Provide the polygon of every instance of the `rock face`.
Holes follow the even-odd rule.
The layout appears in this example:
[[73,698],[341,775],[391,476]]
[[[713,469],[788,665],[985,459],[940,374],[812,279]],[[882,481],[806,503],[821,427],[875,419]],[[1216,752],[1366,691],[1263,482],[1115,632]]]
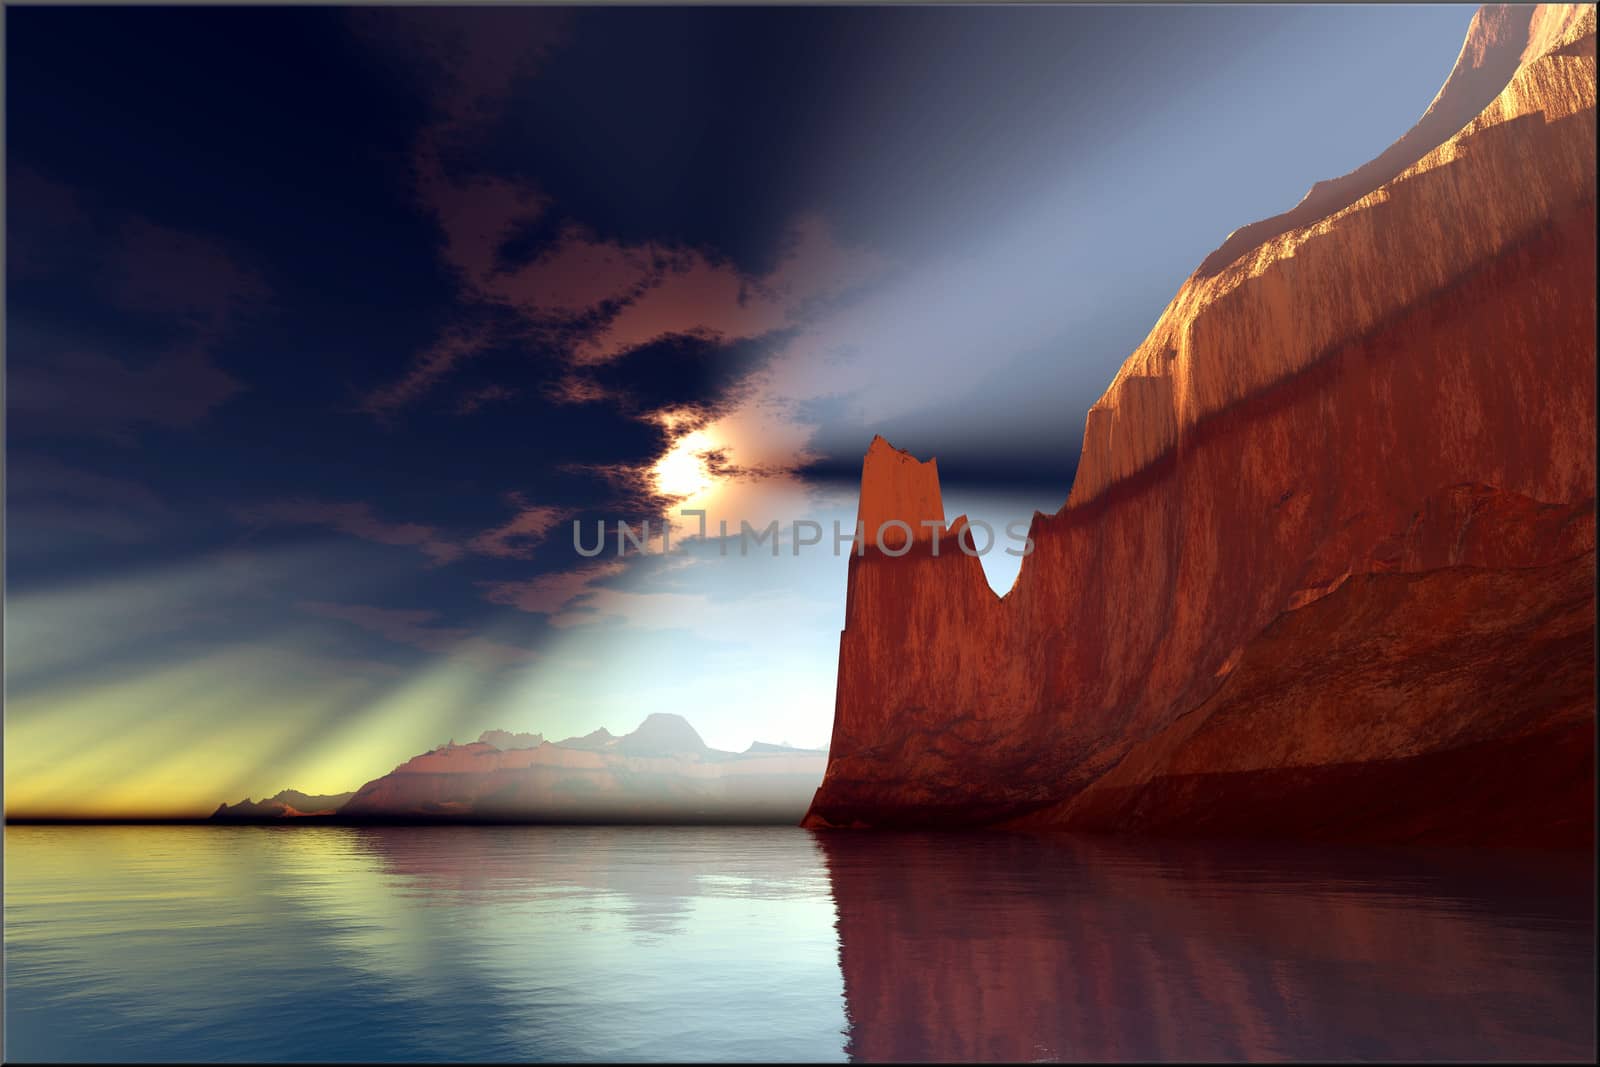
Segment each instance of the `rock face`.
[[[1062,511],[1033,519],[1034,548],[1005,598],[992,594],[978,560],[955,550],[953,536],[851,558],[830,766],[804,823],[812,827],[1002,824],[1027,827],[1277,834],[1384,840],[1513,840],[1576,844],[1592,840],[1596,313],[1595,16],[1593,6],[1486,7],[1476,15],[1457,66],[1422,122],[1373,164],[1313,190],[1295,211],[1238,231],[1188,279],[1087,417],[1079,474]],[[934,471],[875,441],[863,467],[862,517],[943,518]]]
[[633,732],[617,738],[603,729],[577,739],[506,749],[482,741],[464,745],[448,744],[413,758],[390,773],[364,785],[339,812],[343,820],[430,819],[568,822],[605,821],[705,821],[794,822],[803,814],[827,763],[825,754],[773,746],[740,754],[711,749],[683,717],[669,714],[652,714]]
[[920,461],[903,450],[896,449],[882,436],[874,436],[863,470],[861,491],[858,506],[858,529],[862,532],[858,545],[877,547],[895,555],[906,548],[908,537],[911,543],[926,542],[940,533],[937,524],[943,524],[945,519],[936,460]]

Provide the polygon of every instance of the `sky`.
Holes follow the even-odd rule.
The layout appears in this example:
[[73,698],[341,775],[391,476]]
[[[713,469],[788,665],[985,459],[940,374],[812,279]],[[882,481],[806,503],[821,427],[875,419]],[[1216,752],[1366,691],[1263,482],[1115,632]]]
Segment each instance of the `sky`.
[[[1315,181],[1348,172],[1378,153],[1421,116],[1458,55],[1473,6],[1171,7],[8,9],[6,13],[5,789],[9,815],[200,815],[247,795],[351,790],[427,748],[495,728],[564,736],[633,729],[651,711],[682,713],[714,747],[828,743],[847,564],[830,545],[740,551],[715,525],[854,521],[856,478],[872,434],[939,463],[948,510],[1004,524],[1062,506],[1072,482],[1086,412],[1192,269],[1235,228],[1291,207]],[[619,522],[672,523],[672,550],[580,555],[572,534]],[[1019,561],[997,549],[983,559],[996,592],[1008,589]]]

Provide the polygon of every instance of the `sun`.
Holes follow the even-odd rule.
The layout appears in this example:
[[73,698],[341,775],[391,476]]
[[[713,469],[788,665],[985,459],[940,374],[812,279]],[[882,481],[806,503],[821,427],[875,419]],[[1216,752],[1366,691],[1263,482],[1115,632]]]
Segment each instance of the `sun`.
[[707,456],[719,447],[710,434],[704,429],[692,431],[678,438],[671,447],[650,469],[655,491],[660,495],[681,500],[695,496],[713,487],[717,482],[710,469]]

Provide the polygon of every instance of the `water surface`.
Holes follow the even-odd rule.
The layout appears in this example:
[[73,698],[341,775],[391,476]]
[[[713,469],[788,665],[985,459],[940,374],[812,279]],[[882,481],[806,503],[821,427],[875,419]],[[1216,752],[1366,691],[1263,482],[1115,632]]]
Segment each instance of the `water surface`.
[[788,828],[11,827],[5,829],[6,1058],[22,1060],[751,1060],[1279,1058],[1589,1059],[1594,1052],[1593,910],[1588,860],[1530,855],[1120,843],[1031,835],[816,834]]

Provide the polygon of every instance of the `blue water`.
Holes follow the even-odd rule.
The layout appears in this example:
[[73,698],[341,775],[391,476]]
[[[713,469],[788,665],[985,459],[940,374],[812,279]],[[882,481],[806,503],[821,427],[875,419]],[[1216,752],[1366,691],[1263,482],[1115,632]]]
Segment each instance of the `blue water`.
[[10,1060],[474,1060],[1207,1059],[1211,1058],[1592,1059],[1595,1045],[1592,887],[1588,857],[1116,843],[1043,836],[814,834],[790,828],[589,828],[11,827],[5,830],[5,1057]]

